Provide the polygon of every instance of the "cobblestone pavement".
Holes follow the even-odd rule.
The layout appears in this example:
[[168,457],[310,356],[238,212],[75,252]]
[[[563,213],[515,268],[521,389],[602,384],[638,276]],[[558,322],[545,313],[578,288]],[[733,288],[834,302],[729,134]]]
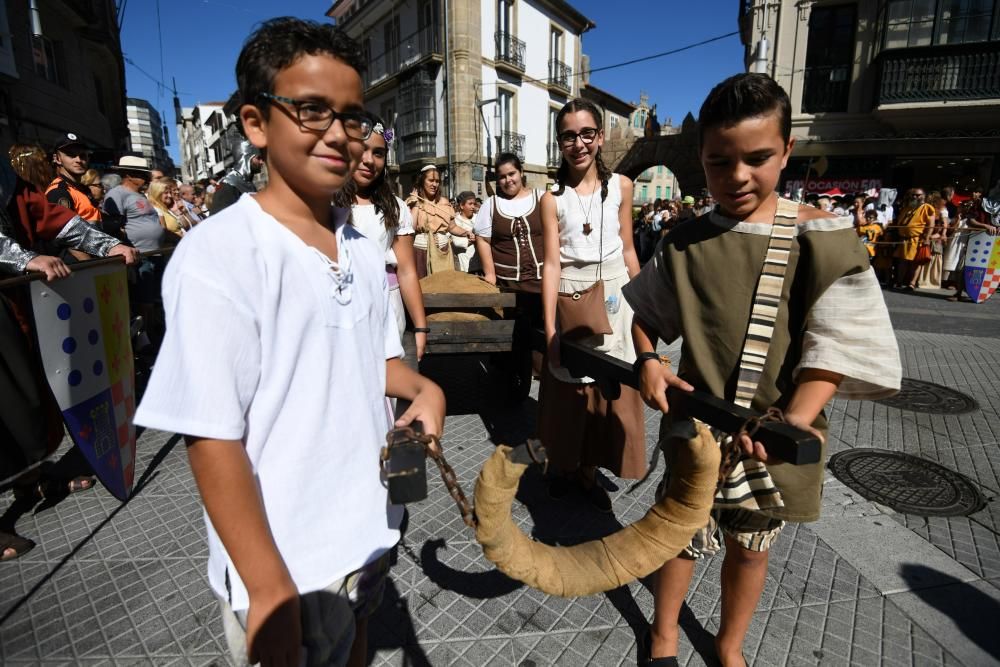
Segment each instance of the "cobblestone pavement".
[[[766,587],[746,642],[746,657],[756,665],[1000,665],[996,620],[1000,607],[1000,384],[1000,298],[984,305],[952,304],[926,296],[888,294],[908,377],[944,384],[976,398],[980,409],[965,415],[927,415],[869,402],[835,401],[831,408],[830,451],[869,447],[905,452],[934,461],[969,477],[989,502],[968,518],[906,516],[867,501],[829,475],[821,522],[788,526],[772,550]],[[51,507],[39,506],[19,516],[17,531],[39,542],[33,551],[17,561],[0,564],[0,664],[89,665],[94,664],[227,665],[215,600],[207,587],[201,510],[179,436],[149,430],[140,437],[137,493],[123,506],[102,489],[74,494]],[[405,537],[398,550],[383,604],[370,622],[372,665],[634,665],[637,642],[652,615],[652,598],[646,581],[603,595],[568,600],[550,597],[516,583],[491,569],[442,486],[432,478],[430,498],[411,508]],[[517,408],[494,408],[484,359],[454,358],[428,367],[448,387],[450,412],[444,446],[467,492],[494,442],[516,442],[531,433],[536,405],[533,397]],[[653,482],[628,495],[626,482],[612,478],[615,516],[589,511],[581,500],[549,501],[537,473],[528,471],[515,506],[515,519],[540,540],[567,543],[604,534],[640,517],[652,502]],[[682,618],[681,665],[715,664],[711,638],[718,627],[720,558],[699,563]],[[647,442],[651,449],[659,416],[647,411]],[[20,511],[6,495],[0,502],[9,519]]]

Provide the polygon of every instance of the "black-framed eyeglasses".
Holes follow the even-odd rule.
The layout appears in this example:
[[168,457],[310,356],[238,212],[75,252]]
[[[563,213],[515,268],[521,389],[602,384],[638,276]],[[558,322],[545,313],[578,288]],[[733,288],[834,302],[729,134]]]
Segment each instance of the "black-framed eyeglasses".
[[347,135],[353,139],[366,140],[371,136],[374,125],[373,118],[365,112],[359,111],[338,112],[326,104],[313,100],[300,100],[269,93],[260,93],[259,97],[269,100],[281,102],[294,108],[297,123],[305,129],[324,132],[329,129],[335,120],[340,120]]
[[586,145],[591,144],[596,138],[599,130],[595,128],[583,128],[580,132],[566,131],[558,134],[557,139],[562,146],[568,147],[573,145],[578,137]]

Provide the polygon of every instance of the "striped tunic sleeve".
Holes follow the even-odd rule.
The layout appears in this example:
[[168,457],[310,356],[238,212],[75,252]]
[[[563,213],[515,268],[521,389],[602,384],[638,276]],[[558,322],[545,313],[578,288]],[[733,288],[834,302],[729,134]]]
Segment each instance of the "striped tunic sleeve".
[[807,319],[800,361],[793,374],[796,379],[803,368],[827,370],[844,376],[836,395],[841,398],[874,400],[891,396],[899,391],[902,373],[898,346],[886,305],[873,269],[861,273],[843,277],[831,284],[815,303]]

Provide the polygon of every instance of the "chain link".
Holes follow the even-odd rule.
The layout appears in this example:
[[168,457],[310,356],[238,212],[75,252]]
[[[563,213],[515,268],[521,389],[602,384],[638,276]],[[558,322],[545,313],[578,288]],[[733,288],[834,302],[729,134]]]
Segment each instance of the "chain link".
[[439,439],[435,436],[428,436],[434,443],[436,450],[426,445],[428,455],[438,467],[443,481],[450,495],[455,502],[462,516],[464,523],[471,528],[476,528],[476,521],[473,508],[461,487],[453,468],[448,464],[441,449]]

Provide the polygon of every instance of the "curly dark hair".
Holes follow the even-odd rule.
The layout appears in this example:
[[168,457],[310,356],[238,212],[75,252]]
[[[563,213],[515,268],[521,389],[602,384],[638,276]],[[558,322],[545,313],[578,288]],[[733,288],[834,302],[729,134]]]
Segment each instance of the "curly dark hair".
[[[371,201],[375,208],[376,213],[382,215],[384,224],[389,233],[394,235],[400,224],[400,209],[399,204],[391,185],[387,169],[383,169],[366,190],[365,194]],[[348,182],[334,197],[334,204],[339,207],[350,208],[356,203],[356,197],[360,190],[352,177]],[[373,116],[375,124],[383,122],[377,116]],[[380,135],[373,132],[369,140]]]
[[[304,55],[328,54],[340,60],[360,73],[364,70],[365,64],[359,44],[334,25],[290,17],[280,17],[264,21],[245,41],[236,64],[236,75],[241,105],[255,104],[261,94],[273,92],[274,79],[280,71],[289,67]],[[269,107],[265,105],[260,110],[267,117]]]
[[[582,111],[590,113],[594,120],[596,129],[603,131],[603,123],[601,111],[590,101],[580,98],[576,98],[564,105],[558,113],[556,119],[556,125],[557,131],[561,129],[563,121],[568,114]],[[598,149],[595,158],[597,169],[597,175],[601,182],[601,197],[602,201],[606,200],[608,192],[608,184],[613,172],[604,163],[600,149]],[[569,174],[569,165],[563,156],[555,177],[557,187],[552,193],[556,196],[561,196],[565,189],[565,184]]]

